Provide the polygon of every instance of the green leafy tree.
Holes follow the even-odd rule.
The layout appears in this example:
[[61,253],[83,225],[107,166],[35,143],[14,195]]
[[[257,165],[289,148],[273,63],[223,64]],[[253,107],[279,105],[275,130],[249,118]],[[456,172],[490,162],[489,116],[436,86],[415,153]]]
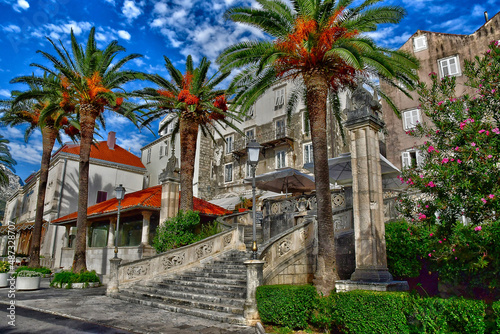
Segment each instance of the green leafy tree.
[[[281,1],[258,0],[259,7],[239,7],[227,10],[226,17],[234,21],[253,26],[271,36],[273,40],[241,42],[227,49],[218,57],[223,69],[242,68],[242,72],[235,77],[234,85],[240,89],[235,98],[236,103],[242,105],[242,111],[248,110],[260,95],[277,83],[286,80],[294,80],[298,88],[292,92],[287,105],[288,112],[295,105],[300,97],[304,98],[311,129],[318,209],[317,213],[319,242],[317,271],[315,275],[315,286],[327,295],[338,278],[335,268],[335,252],[328,165],[326,120],[328,95],[336,93],[343,89],[356,87],[358,80],[366,82],[369,75],[375,75],[396,87],[393,81],[397,79],[401,87],[411,88],[416,77],[412,72],[417,66],[417,61],[407,53],[385,49],[377,46],[365,33],[376,30],[379,24],[398,23],[405,15],[404,9],[397,6],[374,6],[379,1],[367,0],[356,6],[351,1],[293,0],[289,4]],[[383,98],[387,98],[385,94],[375,87]]]
[[[30,249],[30,259],[29,266],[35,268],[40,266],[40,252],[45,196],[52,151],[56,140],[60,141],[60,131],[64,131],[74,138],[79,123],[72,119],[74,108],[67,110],[62,109],[59,104],[61,97],[59,89],[61,85],[59,78],[53,75],[46,75],[38,78],[31,76],[13,78],[12,83],[28,83],[29,89],[23,92],[14,91],[12,100],[4,103],[6,107],[0,122],[12,127],[24,124],[28,125],[25,131],[26,142],[35,129],[40,129],[42,136],[42,156],[38,188],[35,218]],[[39,116],[43,113],[50,112],[50,116],[43,119]]]
[[6,139],[0,134],[0,165],[4,166],[0,168],[0,185],[5,186],[9,184],[9,178],[7,173],[6,173],[4,168],[8,168],[14,172],[15,172],[14,165],[16,165],[16,161],[12,157],[10,153],[8,145],[10,141]]
[[170,81],[156,74],[146,76],[149,80],[156,84],[159,88],[146,88],[135,93],[136,95],[145,98],[148,102],[139,108],[148,108],[152,110],[143,116],[146,120],[142,124],[146,126],[155,120],[163,118],[169,115],[175,115],[175,117],[168,117],[160,131],[170,125],[174,128],[172,139],[179,132],[181,148],[180,185],[181,189],[180,210],[193,210],[193,179],[196,149],[198,133],[200,129],[205,136],[209,136],[213,139],[213,133],[217,132],[222,137],[217,126],[228,126],[240,132],[233,123],[240,120],[237,113],[230,110],[227,101],[230,91],[216,88],[222,81],[227,78],[230,72],[215,73],[212,77],[208,77],[208,73],[211,63],[204,56],[198,67],[194,68],[192,57],[188,56],[186,60],[186,68],[184,74],[174,67],[169,58],[165,57],[165,66],[173,80]]
[[[98,48],[95,38],[95,28],[93,27],[89,34],[86,46],[84,47],[78,43],[72,31],[71,34],[71,54],[60,41],[59,45],[48,38],[58,56],[52,55],[43,51],[37,51],[53,64],[54,70],[39,64],[32,65],[60,78],[62,98],[60,105],[63,109],[73,106],[78,115],[80,130],[80,151],[77,230],[75,252],[73,263],[73,272],[79,272],[86,269],[86,232],[87,220],[89,163],[90,153],[97,119],[102,120],[104,110],[116,111],[121,113],[132,120],[136,120],[135,115],[123,107],[123,98],[128,96],[123,87],[126,83],[143,78],[141,73],[121,68],[130,61],[142,56],[138,54],[131,54],[116,60],[117,55],[126,49],[113,40],[102,50]],[[42,118],[46,116],[42,114]]]
[[437,223],[443,232],[450,231],[462,216],[467,217],[473,225],[499,219],[500,215],[500,134],[499,126],[500,116],[500,93],[499,89],[500,61],[500,49],[496,42],[489,45],[488,51],[482,57],[476,57],[474,61],[465,61],[464,75],[468,78],[466,85],[470,88],[469,93],[462,96],[455,96],[455,77],[445,77],[439,80],[435,73],[431,73],[432,84],[428,86],[424,84],[420,85],[419,92],[422,110],[431,122],[418,125],[410,135],[427,139],[425,143],[419,147],[424,156],[423,164],[404,170],[401,180],[409,185],[409,190],[415,190],[422,194],[417,197],[407,194],[401,197],[400,210],[410,219],[430,224]]

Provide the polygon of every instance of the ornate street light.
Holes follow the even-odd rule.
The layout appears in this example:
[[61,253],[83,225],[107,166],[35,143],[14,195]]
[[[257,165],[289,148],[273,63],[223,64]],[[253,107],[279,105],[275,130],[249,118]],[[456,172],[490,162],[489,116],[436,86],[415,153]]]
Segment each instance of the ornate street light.
[[115,241],[114,258],[117,258],[118,250],[118,235],[120,220],[120,216],[121,202],[124,198],[126,189],[120,184],[119,186],[115,188],[116,197],[118,201],[117,221],[115,233]]
[[253,231],[252,229],[253,234],[252,255],[252,259],[257,260],[257,252],[256,229],[256,192],[255,175],[257,164],[258,164],[260,151],[262,147],[254,138],[247,145],[247,163],[251,166],[252,180],[252,197],[253,203],[252,207],[253,223]]

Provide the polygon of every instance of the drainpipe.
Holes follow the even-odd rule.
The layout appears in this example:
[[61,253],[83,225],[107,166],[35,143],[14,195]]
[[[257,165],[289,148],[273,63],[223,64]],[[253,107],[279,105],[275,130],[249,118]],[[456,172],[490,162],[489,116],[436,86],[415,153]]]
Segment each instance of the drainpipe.
[[[57,218],[60,218],[60,214],[62,203],[63,192],[65,180],[66,171],[67,167],[67,163],[68,161],[66,157],[64,160],[63,173],[62,171],[61,185],[59,195],[57,213]],[[54,229],[54,235],[52,251],[52,257],[55,263],[55,256],[56,248],[55,250],[57,235],[57,226],[55,226]],[[59,266],[60,267],[61,266],[62,256],[62,251],[61,254]]]

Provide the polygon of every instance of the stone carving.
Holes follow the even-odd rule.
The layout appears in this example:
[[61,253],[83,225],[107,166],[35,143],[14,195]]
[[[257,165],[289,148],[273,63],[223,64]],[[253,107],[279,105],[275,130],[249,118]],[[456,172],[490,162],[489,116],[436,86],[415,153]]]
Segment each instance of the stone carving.
[[289,201],[285,201],[281,202],[281,210],[283,213],[288,212],[293,212],[294,207],[293,207],[291,202]]
[[300,238],[302,245],[305,245],[309,234],[309,230],[307,228],[303,228],[300,232]]
[[197,259],[199,259],[203,257],[212,253],[213,249],[213,241],[203,244],[197,248],[195,252],[196,254]]
[[290,238],[287,238],[279,242],[278,249],[278,253],[279,257],[283,256],[291,250],[292,243]]
[[270,210],[272,215],[275,215],[279,213],[280,209],[280,204],[277,202],[271,204],[271,210]]
[[181,254],[177,254],[173,255],[163,258],[162,263],[164,267],[165,270],[167,270],[173,267],[179,266],[184,264],[185,257],[185,253],[179,253]]
[[266,252],[261,258],[262,261],[264,261],[263,268],[264,271],[269,265],[268,257],[268,253]]
[[364,88],[362,83],[360,82],[357,87],[352,94],[347,104],[348,111],[355,111],[363,109],[368,106],[372,111],[377,111],[381,109],[380,103],[374,98],[377,98],[373,96]]
[[345,206],[345,196],[344,198],[343,194],[335,194],[337,195],[333,195],[331,200],[332,202],[332,206],[334,209],[334,210]]
[[317,201],[315,196],[313,197],[312,197],[308,200],[309,204],[309,209],[312,210],[316,210],[317,208]]
[[334,218],[334,230],[335,232],[345,230],[347,230],[351,228],[350,223],[347,219],[345,219],[347,217],[343,217],[344,219],[338,218]]
[[232,240],[233,234],[231,233],[226,235],[223,238],[223,246],[225,247],[229,245],[229,243],[230,245]]
[[172,179],[177,179],[179,174],[178,162],[178,158],[175,155],[175,150],[173,146],[172,148],[172,152],[165,169],[161,172],[159,177],[161,181],[162,180]]
[[303,212],[307,210],[308,202],[306,198],[302,197],[297,202],[296,207],[299,212]]
[[133,278],[143,276],[148,274],[149,270],[149,264],[146,264],[142,265],[138,265],[127,268],[127,274],[128,278]]

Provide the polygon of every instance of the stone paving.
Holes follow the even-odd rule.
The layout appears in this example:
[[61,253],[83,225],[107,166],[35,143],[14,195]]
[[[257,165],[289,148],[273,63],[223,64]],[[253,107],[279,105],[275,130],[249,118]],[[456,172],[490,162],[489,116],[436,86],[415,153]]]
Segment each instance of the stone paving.
[[[233,333],[250,334],[256,333],[255,328],[250,327],[227,324],[146,306],[130,303],[105,296],[105,287],[86,289],[61,289],[49,288],[49,279],[42,279],[41,290],[31,291],[16,291],[15,296],[16,305],[44,312],[66,317],[110,326],[138,333],[150,333],[181,334],[195,333],[208,334],[229,334]],[[0,288],[0,304],[9,304],[8,288]]]

